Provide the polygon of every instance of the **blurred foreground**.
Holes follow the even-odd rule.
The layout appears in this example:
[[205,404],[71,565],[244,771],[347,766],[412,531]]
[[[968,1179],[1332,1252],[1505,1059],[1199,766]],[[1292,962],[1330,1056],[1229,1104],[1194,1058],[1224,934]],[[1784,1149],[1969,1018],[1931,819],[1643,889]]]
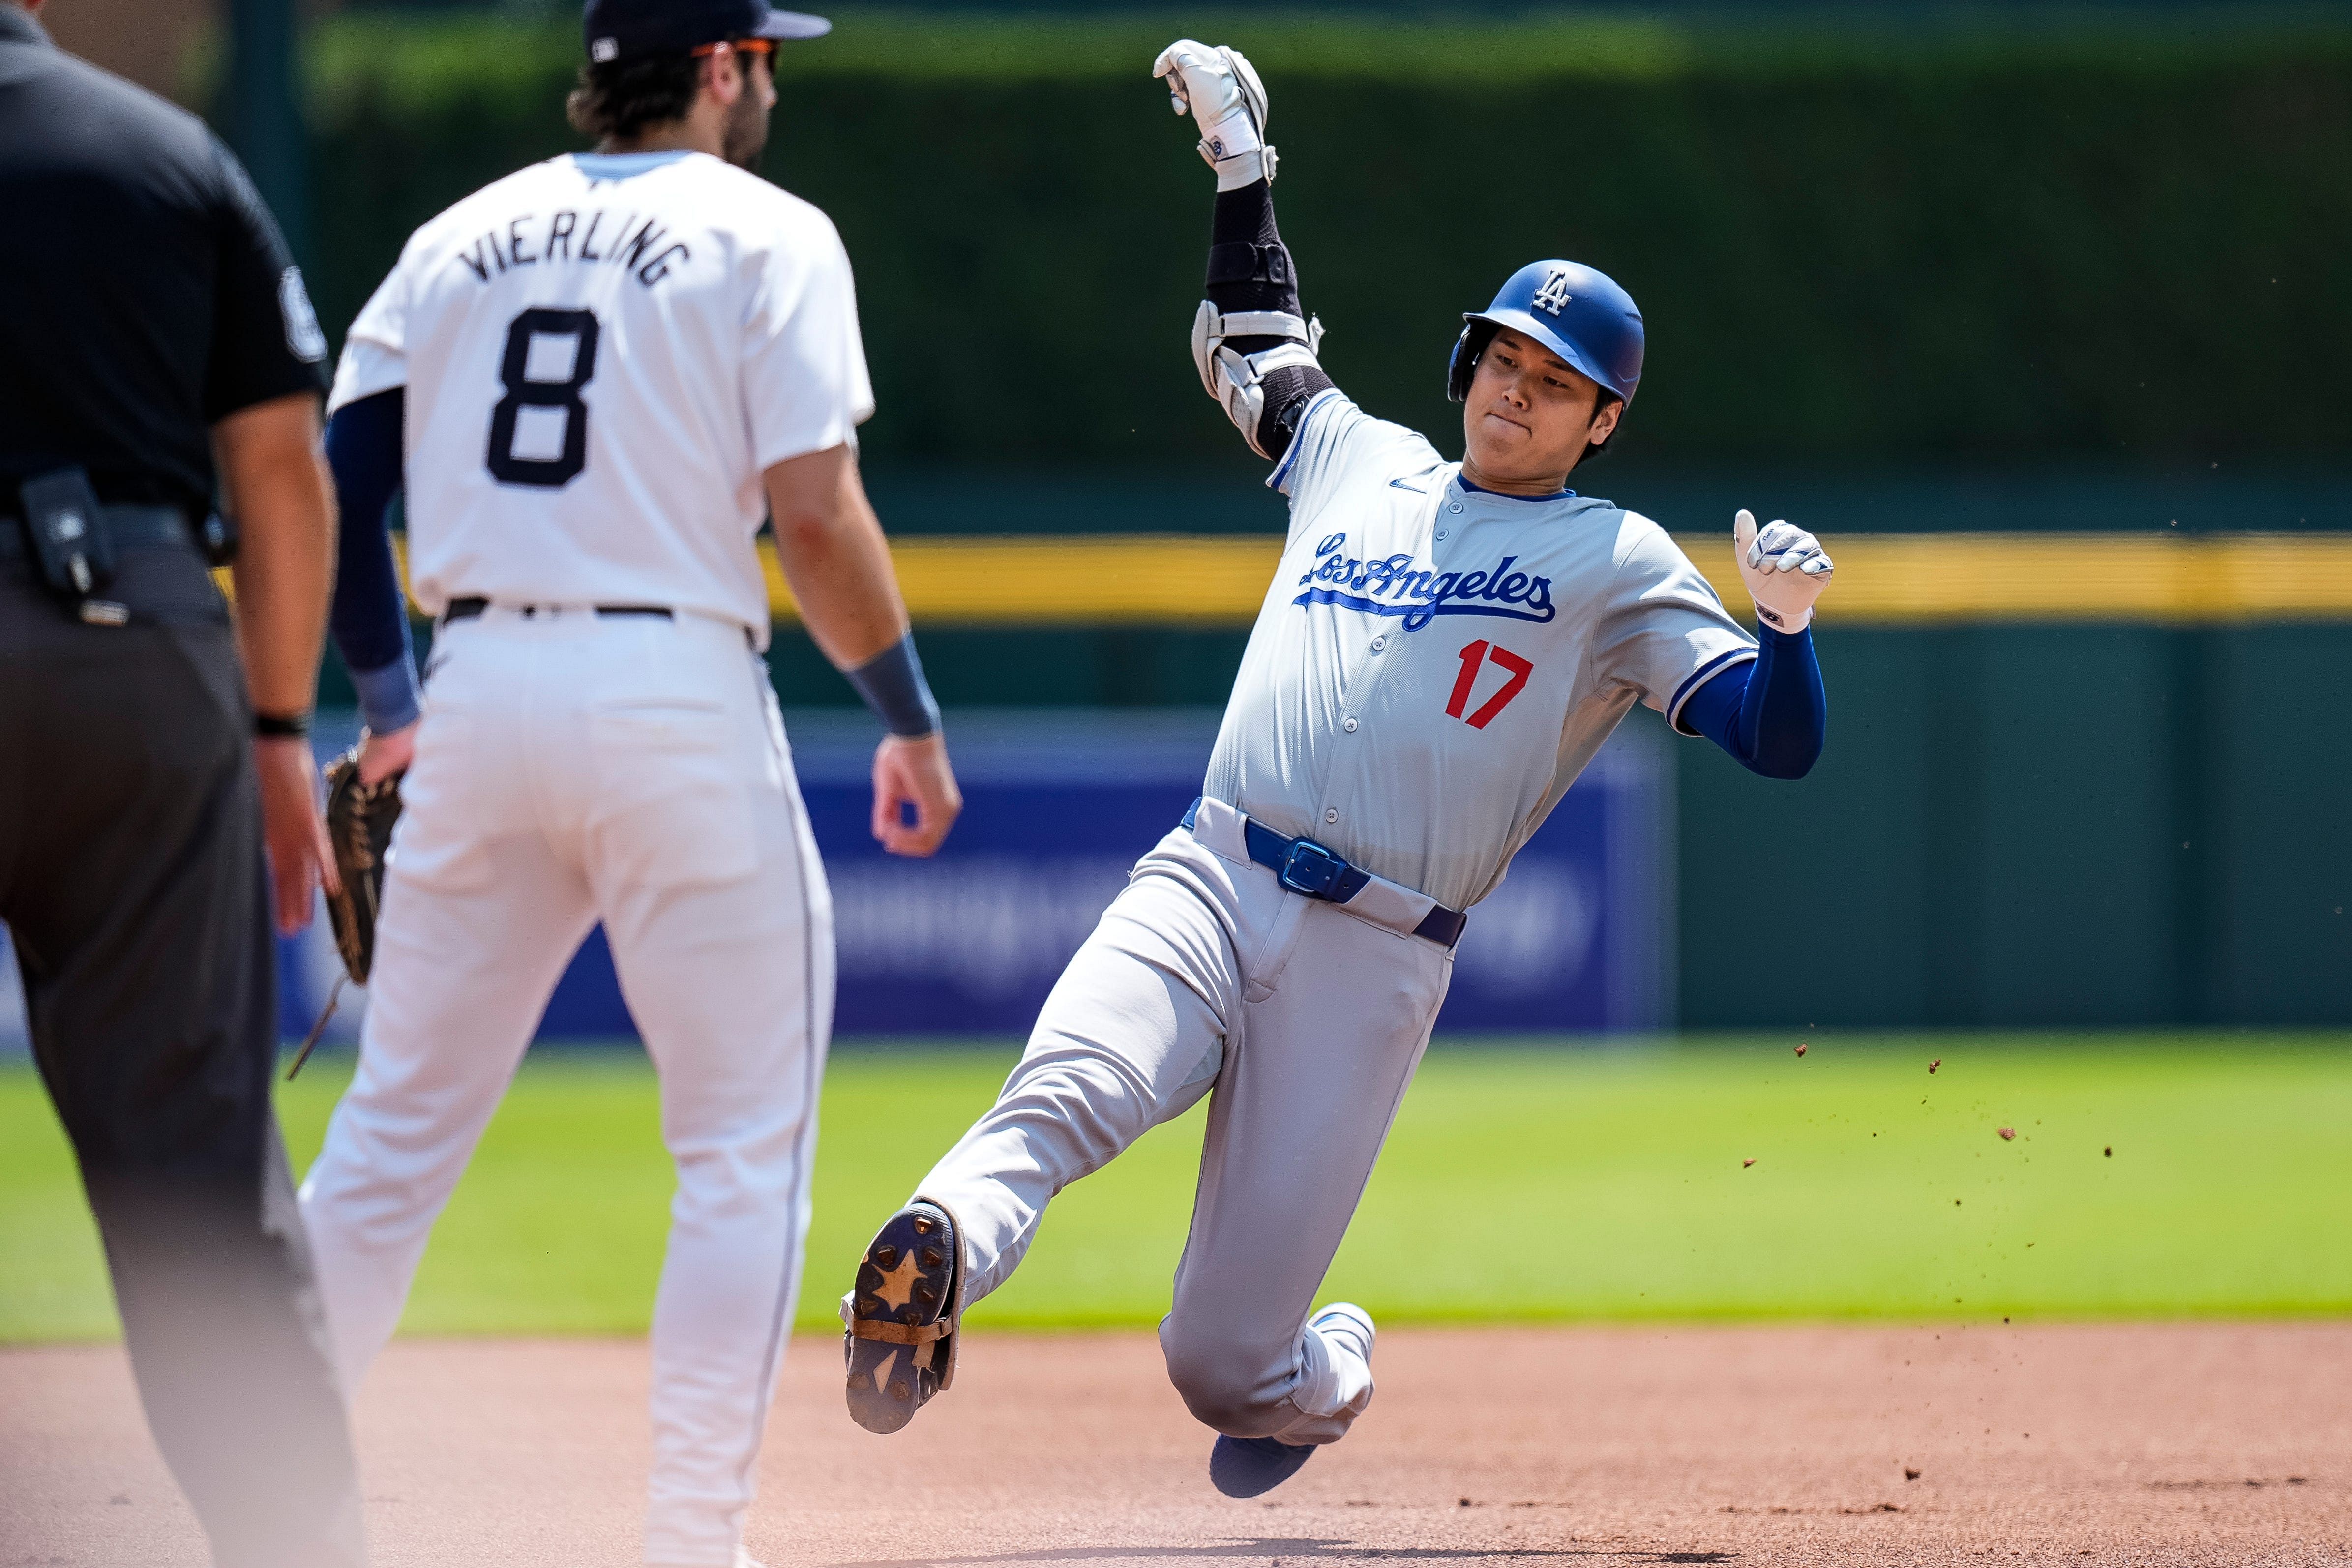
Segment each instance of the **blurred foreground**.
[[[964,1351],[957,1385],[907,1432],[882,1442],[851,1426],[841,1406],[835,1344],[804,1337],[786,1359],[748,1544],[776,1568],[918,1568],[930,1564],[1302,1563],[1401,1559],[1520,1564],[1553,1557],[1610,1563],[1934,1564],[2342,1564],[2352,1549],[2352,1330],[2339,1324],[1992,1325],[1979,1328],[1812,1327],[1415,1329],[1382,1333],[1379,1396],[1355,1432],[1269,1499],[1236,1503],[1213,1494],[1204,1475],[1208,1440],[1169,1388],[1148,1332],[1042,1338],[982,1329]],[[374,1373],[357,1410],[375,1563],[569,1568],[634,1561],[646,1451],[646,1354],[638,1343],[395,1343]],[[0,1535],[22,1562],[200,1568],[202,1542],[145,1443],[119,1351],[77,1347],[0,1352]]]
[[[1437,1046],[1411,1094],[1328,1287],[1394,1322],[1579,1318],[1861,1317],[1988,1323],[2007,1316],[2141,1318],[2342,1313],[2352,1310],[2352,1252],[2325,1239],[2352,1234],[2352,1054],[2342,1037],[1816,1037],[1801,1061],[1792,1034],[1634,1050]],[[542,1053],[529,1061],[434,1238],[404,1325],[413,1334],[638,1333],[649,1317],[672,1178],[657,1138],[656,1081],[639,1052],[615,1050]],[[982,1050],[854,1049],[836,1053],[826,1088],[803,1325],[827,1324],[866,1239],[992,1096],[1014,1057],[1009,1043]],[[982,1325],[1152,1324],[1163,1312],[1190,1210],[1200,1113],[1160,1130],[1058,1201],[1020,1274],[973,1314]],[[92,1229],[49,1110],[28,1070],[0,1069],[0,1342],[105,1336],[114,1322]],[[316,1149],[351,1058],[319,1060],[279,1100],[298,1174]]]

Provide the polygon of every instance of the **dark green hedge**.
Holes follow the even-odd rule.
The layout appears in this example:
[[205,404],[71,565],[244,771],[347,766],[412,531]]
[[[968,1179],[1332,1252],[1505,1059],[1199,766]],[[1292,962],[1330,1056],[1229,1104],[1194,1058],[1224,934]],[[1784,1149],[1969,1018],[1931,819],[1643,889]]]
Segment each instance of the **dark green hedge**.
[[[2352,26],[2328,13],[2119,13],[2058,20],[1978,19],[1927,26],[1565,21],[1435,25],[1265,16],[1181,26],[1249,47],[1266,76],[1284,164],[1279,204],[1340,383],[1380,413],[1447,429],[1440,372],[1461,311],[1528,258],[1567,253],[1607,268],[1642,301],[1652,331],[1650,370],[1625,442],[1644,461],[1997,462],[2064,456],[2202,469],[2213,461],[2341,458],[2352,385]],[[958,19],[872,13],[789,55],[768,172],[832,213],[851,246],[883,413],[867,434],[876,458],[957,464],[1166,465],[1233,454],[1232,435],[1195,382],[1183,348],[1201,270],[1211,183],[1147,68],[1177,23]],[[578,43],[571,26],[371,18],[329,25],[313,42],[316,285],[331,326],[347,321],[414,224],[488,177],[575,144],[560,112]]]

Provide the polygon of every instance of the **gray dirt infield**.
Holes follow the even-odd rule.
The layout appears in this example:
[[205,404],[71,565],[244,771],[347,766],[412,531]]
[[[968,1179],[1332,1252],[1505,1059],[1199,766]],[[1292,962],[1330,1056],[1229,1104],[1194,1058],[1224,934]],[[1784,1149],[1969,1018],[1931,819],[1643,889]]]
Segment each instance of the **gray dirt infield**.
[[[777,1568],[1183,1563],[1280,1564],[1390,1559],[1449,1563],[2352,1563],[2352,1323],[2050,1326],[1420,1329],[1382,1336],[1379,1396],[1358,1431],[1271,1498],[1244,1504],[1215,1496],[1204,1477],[1208,1437],[1181,1408],[1147,1333],[1038,1336],[974,1332],[953,1390],[895,1438],[858,1431],[841,1408],[835,1341],[796,1341],[772,1424],[749,1545]],[[634,1562],[646,1439],[645,1347],[640,1342],[402,1342],[379,1367],[359,1406],[375,1562],[484,1568],[625,1568]],[[0,1565],[202,1564],[199,1533],[145,1439],[119,1348],[55,1347],[0,1351]]]

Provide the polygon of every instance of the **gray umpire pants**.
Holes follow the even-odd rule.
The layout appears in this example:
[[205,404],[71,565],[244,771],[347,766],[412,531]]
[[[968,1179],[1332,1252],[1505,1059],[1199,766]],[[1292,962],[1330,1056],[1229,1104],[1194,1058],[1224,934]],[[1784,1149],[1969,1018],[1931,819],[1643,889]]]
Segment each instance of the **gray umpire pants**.
[[1208,841],[1180,827],[1145,857],[1050,993],[1024,1055],[994,1105],[923,1180],[917,1195],[948,1209],[962,1232],[965,1307],[1004,1282],[1032,1242],[1053,1195],[1115,1157],[1144,1133],[1212,1095],[1192,1219],[1160,1337],[1171,1380],[1196,1417],[1222,1433],[1310,1445],[1338,1440],[1370,1400],[1373,1378],[1349,1338],[1318,1333],[1307,1320],[1423,1052],[1452,970],[1449,951],[1289,892],[1246,855],[1229,812],[1202,825]]
[[220,1568],[351,1568],[363,1560],[356,1469],[310,1264],[269,1099],[278,1045],[275,972],[247,694],[224,603],[190,549],[124,549],[109,597],[129,604],[138,621],[122,628],[84,626],[31,582],[20,551],[0,548],[0,911],[17,946],[36,1061],[73,1146],[103,1241],[132,1367],[153,1437],[206,1530]]

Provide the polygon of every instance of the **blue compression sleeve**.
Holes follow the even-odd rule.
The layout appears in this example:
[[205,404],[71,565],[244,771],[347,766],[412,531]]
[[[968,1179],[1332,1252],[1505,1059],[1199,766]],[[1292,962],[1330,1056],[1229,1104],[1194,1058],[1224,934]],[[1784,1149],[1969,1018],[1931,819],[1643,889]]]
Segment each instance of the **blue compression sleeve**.
[[402,485],[404,390],[396,388],[346,405],[334,413],[325,432],[325,453],[334,477],[341,516],[340,558],[331,622],[333,638],[351,673],[365,722],[377,734],[414,723],[421,711],[407,617],[385,523],[386,509]]
[[1686,699],[1679,716],[1682,727],[1707,737],[1750,770],[1767,778],[1793,779],[1804,777],[1823,750],[1826,725],[1826,695],[1810,629],[1790,636],[1760,625],[1759,657],[1729,667],[1708,680]]

